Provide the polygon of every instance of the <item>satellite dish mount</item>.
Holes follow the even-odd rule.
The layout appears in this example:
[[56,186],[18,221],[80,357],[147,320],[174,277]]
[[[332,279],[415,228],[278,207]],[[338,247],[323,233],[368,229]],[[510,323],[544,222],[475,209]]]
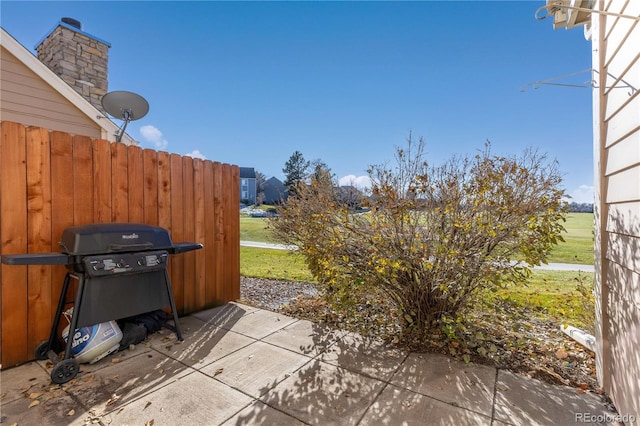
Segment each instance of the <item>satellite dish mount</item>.
[[141,96],[132,92],[122,91],[115,91],[105,94],[102,99],[101,103],[105,111],[113,117],[122,119],[124,122],[116,134],[116,141],[120,143],[127,127],[128,122],[143,118],[148,113],[149,105],[147,101]]

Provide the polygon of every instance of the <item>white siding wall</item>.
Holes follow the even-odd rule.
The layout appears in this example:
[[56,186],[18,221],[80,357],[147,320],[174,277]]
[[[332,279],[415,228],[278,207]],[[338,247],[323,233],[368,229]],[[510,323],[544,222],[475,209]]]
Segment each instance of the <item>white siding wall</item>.
[[[637,425],[640,420],[640,21],[592,13],[593,68],[597,71],[596,78],[599,87],[594,90],[594,149],[596,189],[596,294],[598,378],[620,413],[635,416]],[[605,0],[597,2],[594,9],[640,17],[640,0]]]

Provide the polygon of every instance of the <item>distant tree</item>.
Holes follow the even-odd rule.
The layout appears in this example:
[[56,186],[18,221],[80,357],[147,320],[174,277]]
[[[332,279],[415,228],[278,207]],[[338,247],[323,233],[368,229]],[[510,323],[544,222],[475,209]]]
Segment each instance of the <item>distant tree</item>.
[[571,202],[568,206],[568,211],[570,212],[589,213],[593,213],[593,204],[591,203],[581,203]]
[[304,183],[309,175],[310,162],[304,159],[304,157],[301,152],[295,151],[287,161],[284,168],[282,170],[285,175],[285,179],[284,184],[289,194],[293,194],[297,192],[296,188],[299,184]]
[[257,170],[255,170],[256,180],[256,203],[257,205],[261,205],[264,201],[265,194],[264,193],[266,178],[266,176],[262,173]]
[[311,175],[316,178],[320,178],[322,175],[326,174],[333,180],[335,177],[328,165],[319,158],[310,162]]

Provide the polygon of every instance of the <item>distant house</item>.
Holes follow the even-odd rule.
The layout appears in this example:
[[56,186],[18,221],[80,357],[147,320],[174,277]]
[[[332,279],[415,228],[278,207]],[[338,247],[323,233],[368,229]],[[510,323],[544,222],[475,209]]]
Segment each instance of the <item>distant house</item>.
[[[10,121],[20,123],[26,126],[36,126],[51,130],[115,141],[115,135],[120,127],[106,117],[100,103],[102,96],[107,92],[107,65],[109,44],[83,31],[79,22],[64,17],[41,41],[36,48],[38,53],[38,58],[0,27],[0,112],[3,121]],[[125,134],[121,141],[126,144],[136,144],[134,140]]]
[[280,180],[275,177],[272,177],[264,182],[264,196],[263,203],[272,205],[277,204],[286,201],[287,197],[286,186]]
[[353,209],[356,209],[361,207],[363,195],[359,189],[350,185],[346,185],[335,188],[338,199]]
[[242,204],[251,205],[256,204],[257,187],[256,178],[256,173],[254,168],[248,167],[240,167],[240,200]]

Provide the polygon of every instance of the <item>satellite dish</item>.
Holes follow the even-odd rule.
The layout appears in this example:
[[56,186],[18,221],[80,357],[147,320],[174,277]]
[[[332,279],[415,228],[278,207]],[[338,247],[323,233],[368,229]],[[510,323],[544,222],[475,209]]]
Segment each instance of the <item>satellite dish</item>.
[[116,141],[121,142],[122,137],[129,122],[143,118],[149,112],[149,104],[142,96],[128,91],[114,91],[106,94],[102,97],[101,103],[105,111],[114,117],[124,120],[123,125],[116,135]]

